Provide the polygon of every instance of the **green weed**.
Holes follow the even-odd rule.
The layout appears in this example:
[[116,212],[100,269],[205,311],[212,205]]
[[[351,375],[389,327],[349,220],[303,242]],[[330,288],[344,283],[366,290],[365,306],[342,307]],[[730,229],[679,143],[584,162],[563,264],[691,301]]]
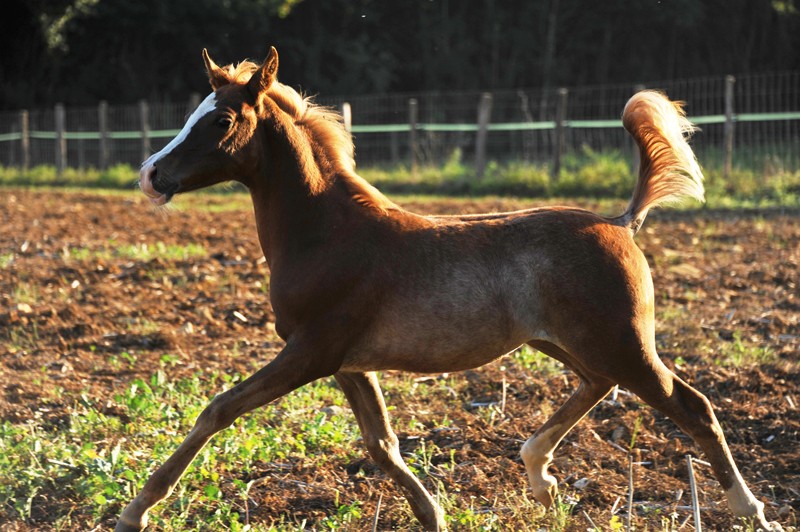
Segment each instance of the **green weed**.
[[527,370],[534,372],[540,375],[552,375],[560,373],[564,371],[563,364],[539,351],[524,344],[511,355],[511,359],[514,363],[518,364]]
[[4,253],[0,254],[0,269],[5,269],[9,267],[13,263],[15,259],[15,255],[12,251],[8,253]]
[[38,326],[36,321],[32,321],[30,326],[17,325],[8,327],[5,334],[0,333],[0,338],[5,337],[7,341],[5,347],[12,353],[23,351],[31,351],[36,349],[39,344],[39,339]]
[[14,303],[22,303],[34,305],[40,300],[40,292],[39,285],[32,283],[20,281],[13,288],[11,298]]
[[740,367],[744,366],[769,363],[776,361],[776,354],[770,346],[766,345],[754,345],[750,342],[746,341],[742,338],[742,332],[738,330],[733,332],[731,341],[720,344],[718,353],[715,358],[715,363],[722,366]]

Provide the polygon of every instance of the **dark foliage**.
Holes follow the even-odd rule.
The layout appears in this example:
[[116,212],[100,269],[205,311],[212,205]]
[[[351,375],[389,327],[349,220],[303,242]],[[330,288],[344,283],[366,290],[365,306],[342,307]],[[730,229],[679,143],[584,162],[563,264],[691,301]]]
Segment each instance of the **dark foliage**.
[[49,105],[59,100],[69,105],[92,104],[101,99],[123,104],[147,97],[150,101],[184,100],[190,92],[207,92],[199,51],[206,46],[219,63],[262,57],[273,43],[282,54],[281,80],[312,93],[335,94],[553,86],[636,81],[800,68],[800,16],[794,0],[619,0],[605,3],[586,0],[545,0],[524,2],[432,0],[384,2],[376,0],[126,0],[6,0],[0,20],[0,108]]

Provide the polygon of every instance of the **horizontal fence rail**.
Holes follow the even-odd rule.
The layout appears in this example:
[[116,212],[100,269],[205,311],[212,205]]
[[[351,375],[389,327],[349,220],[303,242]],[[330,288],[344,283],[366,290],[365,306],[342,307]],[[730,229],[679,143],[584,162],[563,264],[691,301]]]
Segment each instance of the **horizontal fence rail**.
[[[373,96],[316,98],[321,104],[342,109],[345,125],[355,136],[358,164],[441,164],[455,156],[475,156],[476,175],[481,175],[488,160],[516,160],[546,164],[557,174],[563,154],[576,150],[632,151],[630,138],[625,134],[619,117],[627,99],[638,90],[647,87],[663,90],[673,99],[685,101],[690,121],[702,127],[692,143],[703,164],[721,164],[728,172],[733,166],[794,171],[800,169],[800,72],[780,73],[652,82],[645,85],[616,85],[545,90],[539,89],[377,95]],[[143,100],[138,105],[110,106],[104,102],[93,108],[67,108],[59,104],[53,109],[0,113],[0,165],[25,167],[43,164],[56,165],[60,173],[65,167],[107,167],[118,163],[136,165],[179,133],[184,118],[200,101],[199,95],[192,95],[186,104],[149,104]]]
[[[550,130],[556,128],[556,121],[536,122],[494,123],[488,124],[488,131],[511,131]],[[415,128],[420,131],[445,132],[477,132],[480,128],[479,124],[463,123],[418,123]],[[732,115],[733,123],[742,122],[800,120],[800,112],[792,113],[765,113]],[[352,125],[351,133],[378,133],[409,132],[413,126],[409,124],[379,124],[375,125]],[[564,127],[588,129],[597,128],[622,128],[622,120],[566,120],[562,122]],[[63,136],[68,140],[100,140],[102,136],[100,132],[64,131]],[[724,115],[710,115],[708,116],[694,116],[690,117],[692,123],[699,125],[712,124],[724,124],[727,120]],[[142,139],[142,131],[113,131],[108,133],[109,139]],[[148,131],[149,138],[171,138],[180,133],[180,129]],[[58,136],[56,131],[30,131],[28,137],[32,139],[42,139],[55,140]],[[21,132],[0,134],[0,141],[20,141],[23,136]]]

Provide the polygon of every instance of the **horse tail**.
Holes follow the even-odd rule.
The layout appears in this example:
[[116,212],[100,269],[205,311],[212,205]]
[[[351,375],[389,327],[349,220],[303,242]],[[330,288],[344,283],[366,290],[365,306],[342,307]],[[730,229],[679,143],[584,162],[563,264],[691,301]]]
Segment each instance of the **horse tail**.
[[626,210],[619,218],[620,223],[630,228],[634,234],[639,230],[649,210],[662,203],[689,197],[704,201],[703,175],[687,139],[697,129],[687,119],[681,103],[671,101],[660,92],[646,90],[635,94],[625,106],[622,118],[624,127],[634,139],[640,150],[640,164],[638,177],[631,200]]

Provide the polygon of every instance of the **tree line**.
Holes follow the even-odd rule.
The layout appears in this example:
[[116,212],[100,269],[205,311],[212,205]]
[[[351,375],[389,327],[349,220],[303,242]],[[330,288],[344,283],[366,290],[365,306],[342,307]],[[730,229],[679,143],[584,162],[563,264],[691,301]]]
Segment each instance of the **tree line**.
[[153,101],[184,101],[190,92],[208,92],[199,51],[206,47],[220,65],[250,57],[261,61],[271,44],[277,47],[281,57],[280,80],[307,92],[331,95],[437,90],[442,91],[617,83],[800,68],[800,8],[790,0],[428,0],[5,0],[0,25],[0,108],[9,109],[65,104],[84,105],[106,100],[112,103],[131,103],[143,98]]

